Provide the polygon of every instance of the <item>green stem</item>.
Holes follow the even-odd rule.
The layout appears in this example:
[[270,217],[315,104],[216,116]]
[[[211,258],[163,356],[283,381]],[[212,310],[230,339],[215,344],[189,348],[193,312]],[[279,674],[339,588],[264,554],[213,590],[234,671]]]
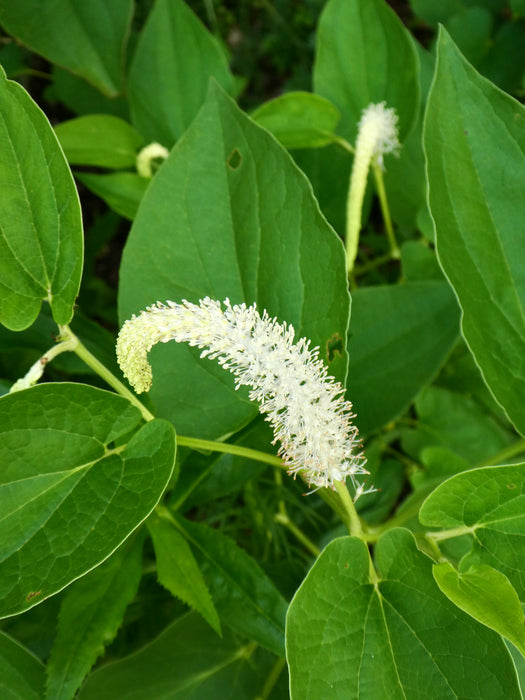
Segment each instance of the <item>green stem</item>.
[[355,267],[353,271],[355,276],[360,276],[381,266],[391,261],[393,257],[391,252],[377,257],[372,259],[367,262]]
[[342,148],[347,152],[353,155],[355,154],[355,149],[352,144],[351,144],[345,139],[341,137],[338,137],[334,135],[333,139],[333,143],[340,146]]
[[54,358],[64,352],[73,351],[76,344],[75,340],[68,338],[64,339],[60,338],[58,343],[52,347],[34,363],[24,377],[16,381],[10,389],[10,393],[14,393],[18,391],[32,386],[37,383],[42,376],[45,368]]
[[369,549],[369,579],[371,583],[376,587],[379,582],[379,577],[375,568],[374,565],[371,554]]
[[525,440],[521,439],[510,445],[504,448],[499,452],[495,454],[487,460],[484,460],[476,465],[477,468],[486,466],[490,466],[504,464],[507,460],[525,452]]
[[202,439],[179,435],[177,435],[177,445],[204,451],[219,452],[227,453],[251,459],[285,469],[281,459],[274,455],[253,449],[238,445]]
[[300,542],[316,557],[318,557],[321,550],[297,527],[289,517],[287,513],[280,512],[275,514],[274,518],[275,522],[280,524],[287,528],[296,538]]
[[265,682],[261,692],[254,700],[266,700],[270,695],[282,672],[286,664],[286,658],[279,657],[275,662]]
[[76,343],[73,350],[77,356],[85,362],[87,366],[91,367],[102,379],[118,393],[129,400],[135,406],[139,409],[143,417],[147,421],[152,421],[154,417],[132,392],[105,367],[81,342],[68,326],[60,326],[61,337],[73,339]]
[[432,557],[438,562],[443,560],[443,556],[439,547],[438,543],[434,537],[434,539],[424,536],[424,538],[418,538],[418,546]]
[[426,540],[437,542],[443,540],[451,539],[457,537],[468,534],[473,534],[476,528],[464,526],[458,527],[447,530],[435,532],[429,532],[425,533]]
[[386,231],[387,236],[390,246],[390,254],[393,259],[400,259],[400,253],[393,227],[389,209],[383,177],[383,172],[380,164],[379,164],[375,158],[372,162],[372,169],[375,181],[376,187]]
[[365,536],[362,528],[360,519],[355,508],[355,506],[345,483],[341,481],[334,481],[336,490],[347,515],[347,524],[349,527],[349,534],[364,540]]

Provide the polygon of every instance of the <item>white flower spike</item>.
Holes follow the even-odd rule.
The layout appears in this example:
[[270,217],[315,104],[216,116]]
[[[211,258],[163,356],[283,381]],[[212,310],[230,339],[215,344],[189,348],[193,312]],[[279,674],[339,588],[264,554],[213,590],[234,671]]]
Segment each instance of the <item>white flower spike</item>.
[[226,298],[223,309],[220,302],[205,297],[198,305],[184,301],[179,304],[170,301],[156,304],[124,323],[117,340],[117,358],[123,372],[138,393],[149,390],[153,376],[146,355],[156,343],[174,340],[202,348],[201,356],[217,360],[221,366],[234,374],[237,387],[244,385],[251,387],[250,399],[260,404],[260,409],[274,430],[275,440],[281,443],[279,453],[289,473],[302,476],[309,485],[334,488],[334,481],[345,481],[349,476],[357,494],[366,493],[358,477],[368,474],[364,467],[365,459],[360,447],[357,428],[352,424],[352,404],[343,398],[344,388],[327,374],[326,368],[318,355],[318,349],[310,349],[308,340],[302,338],[294,343],[294,328],[269,317],[265,310],[261,317],[255,306],[233,305]]
[[356,143],[347,204],[346,243],[348,269],[352,270],[357,252],[361,223],[362,207],[370,165],[375,160],[383,169],[383,156],[389,153],[397,154],[400,148],[398,137],[398,116],[393,108],[387,108],[385,101],[377,104],[371,104],[363,111],[358,126],[358,133]]

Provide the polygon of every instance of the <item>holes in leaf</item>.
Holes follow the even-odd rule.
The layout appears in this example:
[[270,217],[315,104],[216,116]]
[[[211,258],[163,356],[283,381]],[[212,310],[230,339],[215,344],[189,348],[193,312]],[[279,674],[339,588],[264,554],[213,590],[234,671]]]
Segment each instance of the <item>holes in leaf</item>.
[[328,341],[326,346],[327,352],[328,361],[331,363],[335,358],[337,356],[341,357],[344,350],[344,346],[343,341],[339,334],[335,333]]
[[240,166],[242,162],[242,156],[238,149],[234,149],[229,156],[227,162],[228,167],[232,170],[237,170]]

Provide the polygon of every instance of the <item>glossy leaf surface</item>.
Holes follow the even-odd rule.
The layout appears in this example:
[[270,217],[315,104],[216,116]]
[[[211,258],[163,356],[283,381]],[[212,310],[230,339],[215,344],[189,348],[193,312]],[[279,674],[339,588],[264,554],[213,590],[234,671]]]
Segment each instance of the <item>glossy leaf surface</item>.
[[486,467],[465,472],[451,478],[438,487],[424,502],[419,517],[423,525],[449,530],[458,534],[469,531],[474,537],[472,550],[461,563],[461,570],[465,571],[472,565],[487,564],[502,572],[515,588],[521,600],[525,600],[525,463],[509,466]]
[[413,535],[406,530],[397,529],[385,534],[377,544],[376,562],[379,578],[377,588],[370,579],[370,564],[366,545],[358,539],[347,537],[335,540],[328,545],[316,562],[291,603],[287,619],[287,656],[290,667],[292,700],[312,700],[330,696],[335,699],[353,700],[364,697],[415,700],[425,697],[432,687],[432,697],[455,699],[461,697],[521,698],[519,686],[512,661],[500,637],[465,614],[443,596],[432,576],[432,561],[417,549]]
[[441,264],[456,293],[463,312],[462,323],[463,333],[489,387],[519,431],[525,434],[525,281],[523,261],[525,257],[525,237],[516,222],[525,218],[525,203],[522,195],[525,166],[525,108],[476,73],[460,54],[444,30],[440,36],[437,70],[427,109],[424,144],[428,163],[429,201],[436,228],[437,249]]
[[90,0],[84,3],[73,0],[17,0],[17,3],[6,2],[0,3],[0,25],[37,53],[79,75],[109,96],[114,96],[120,92],[124,59],[124,51],[133,11],[133,0]]
[[[0,489],[0,569],[0,616],[8,616],[32,607],[89,571],[108,557],[150,513],[160,498],[173,471],[175,442],[173,428],[165,421],[155,420],[141,427],[141,413],[125,399],[109,392],[79,384],[62,383],[41,385],[2,397],[0,401],[0,463],[4,464]],[[127,444],[121,442],[135,432]]]
[[38,315],[43,300],[49,302],[55,322],[64,325],[71,320],[75,299],[79,290],[83,253],[83,234],[79,201],[72,176],[52,128],[44,114],[19,84],[8,80],[0,67],[0,322],[12,330],[22,330],[30,326]]

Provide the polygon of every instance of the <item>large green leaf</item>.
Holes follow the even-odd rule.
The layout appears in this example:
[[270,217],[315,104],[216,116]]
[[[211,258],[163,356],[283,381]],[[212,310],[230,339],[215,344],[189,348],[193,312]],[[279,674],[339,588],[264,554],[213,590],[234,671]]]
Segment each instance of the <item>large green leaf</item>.
[[[150,513],[163,493],[173,470],[174,456],[174,433],[171,425],[161,420],[153,421],[139,428],[142,414],[125,399],[105,391],[84,385],[63,383],[41,385],[2,397],[0,401],[0,462],[2,469],[0,492],[0,616],[5,617],[32,607],[89,571],[108,557]],[[126,445],[124,439],[137,430]]]
[[462,325],[463,332],[489,387],[518,429],[525,434],[525,278],[524,272],[525,240],[519,223],[525,216],[525,201],[523,197],[523,174],[525,170],[525,108],[477,74],[461,56],[446,32],[441,31],[437,70],[427,109],[424,142],[428,165],[430,207],[435,223],[439,259],[458,297],[463,312]]
[[22,87],[17,83],[8,80],[0,67],[0,322],[12,330],[23,330],[32,324],[39,312],[43,300],[49,301],[56,324],[67,324],[71,320],[75,300],[79,287],[82,268],[83,240],[80,206],[74,182],[53,130],[45,116]]
[[277,655],[284,655],[284,623],[287,607],[287,603],[272,582],[252,557],[235,544],[235,542],[213,528],[177,517],[178,526],[197,555],[216,608],[222,621],[242,636],[252,639]]
[[42,662],[12,638],[0,631],[0,696],[6,700],[39,700],[43,697],[45,678],[45,668]]
[[91,667],[117,633],[128,605],[136,594],[142,573],[142,550],[143,538],[140,534],[137,538],[131,538],[104,563],[76,582],[68,590],[61,605],[55,641],[47,665],[47,700],[68,700],[74,696]]
[[[151,700],[201,700],[205,698],[225,700],[252,700],[262,690],[276,658],[263,650],[255,650],[253,644],[239,643],[227,629],[222,639],[194,612],[178,619],[152,642],[135,653],[114,663],[105,665],[88,678],[79,695],[79,700]],[[279,693],[278,698],[286,697]]]
[[17,2],[0,2],[0,23],[4,29],[37,53],[84,78],[109,96],[114,96],[120,92],[125,53],[125,47],[133,11],[133,0],[90,0],[86,3],[75,0],[17,0]]
[[421,508],[419,516],[421,523],[428,527],[451,530],[450,537],[459,536],[466,533],[473,535],[472,551],[462,560],[460,570],[466,572],[471,565],[486,564],[502,572],[515,588],[521,600],[525,602],[525,463],[509,466],[487,467],[464,472],[449,479],[438,487],[426,500]]
[[146,140],[159,142],[170,148],[189,125],[205,99],[210,77],[215,78],[229,93],[233,92],[234,80],[219,44],[182,0],[157,0],[139,38],[130,69],[129,82],[129,93],[133,123]]
[[418,113],[419,105],[418,61],[413,42],[397,15],[384,0],[330,0],[324,8],[318,27],[316,57],[314,71],[314,91],[330,100],[342,113],[340,129],[342,135],[354,142],[361,113],[370,103],[386,102],[388,107],[394,107],[399,115],[400,132],[402,139],[407,135]]
[[406,530],[397,529],[389,532],[380,539],[376,548],[376,564],[380,581],[376,583],[370,578],[370,563],[366,545],[356,538],[345,537],[332,541],[321,554],[291,603],[287,619],[287,652],[291,681],[292,700],[318,700],[329,697],[335,700],[350,700],[367,697],[376,700],[420,700],[427,697],[455,700],[461,698],[520,699],[521,695],[513,663],[500,636],[472,619],[444,597],[432,577],[432,561],[417,549],[413,535]]
[[369,433],[396,418],[405,410],[416,395],[434,377],[446,358],[459,334],[459,315],[455,297],[446,282],[430,281],[359,289],[352,293],[352,316],[349,345],[350,361],[348,392],[357,415],[356,422],[362,433]]
[[[349,303],[342,244],[321,215],[309,184],[283,148],[266,131],[252,123],[217,86],[213,86],[204,108],[155,176],[144,197],[125,248],[120,272],[119,313],[122,321],[158,300],[194,301],[207,296],[220,300],[230,298],[233,303],[256,301],[260,310],[293,324],[297,335],[311,338],[332,373],[340,382],[345,380],[347,356],[345,348]],[[180,433],[214,438],[236,430],[254,416],[257,409],[244,398],[247,394],[234,391],[230,375],[213,362],[199,359],[199,353],[185,346],[171,343],[155,347],[150,355],[153,368],[153,385],[151,396],[157,407],[157,415],[170,418]]]

